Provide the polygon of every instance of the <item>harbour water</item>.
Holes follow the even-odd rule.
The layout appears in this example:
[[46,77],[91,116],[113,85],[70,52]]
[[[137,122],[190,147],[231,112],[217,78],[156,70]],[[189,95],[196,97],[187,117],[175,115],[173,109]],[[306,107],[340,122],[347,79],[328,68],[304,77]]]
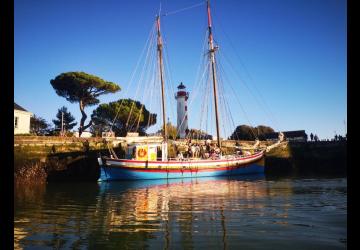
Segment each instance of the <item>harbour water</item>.
[[273,179],[261,175],[237,177],[185,179],[98,183],[94,182],[80,183],[54,183],[29,187],[15,187],[14,236],[14,249],[235,249],[347,249],[347,178],[301,178],[297,177]]

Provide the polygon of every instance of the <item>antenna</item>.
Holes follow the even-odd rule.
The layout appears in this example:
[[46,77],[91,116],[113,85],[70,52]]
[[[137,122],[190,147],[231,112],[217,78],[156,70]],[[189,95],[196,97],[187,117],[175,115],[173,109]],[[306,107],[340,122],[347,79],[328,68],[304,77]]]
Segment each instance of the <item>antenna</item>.
[[61,136],[64,136],[64,132],[63,119],[64,114],[62,110],[61,126]]

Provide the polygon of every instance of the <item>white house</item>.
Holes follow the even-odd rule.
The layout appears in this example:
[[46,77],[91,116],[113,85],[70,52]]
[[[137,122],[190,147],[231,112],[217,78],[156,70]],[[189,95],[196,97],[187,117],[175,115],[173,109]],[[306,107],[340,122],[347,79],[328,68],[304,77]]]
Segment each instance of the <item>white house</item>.
[[[81,135],[81,138],[88,138],[92,137],[93,134],[91,132],[87,131],[83,131]],[[77,131],[73,133],[74,138],[75,137],[79,137],[79,132]]]
[[29,112],[19,105],[14,102],[14,134],[26,134],[30,133],[30,119],[33,114],[30,112]]

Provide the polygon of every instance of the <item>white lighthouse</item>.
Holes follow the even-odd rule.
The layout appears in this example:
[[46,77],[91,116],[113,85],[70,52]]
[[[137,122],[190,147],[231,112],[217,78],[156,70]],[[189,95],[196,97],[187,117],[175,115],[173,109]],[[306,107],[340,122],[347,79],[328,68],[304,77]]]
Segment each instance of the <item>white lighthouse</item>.
[[186,131],[188,128],[188,111],[187,102],[189,95],[188,91],[187,93],[185,85],[181,82],[179,86],[178,85],[178,90],[175,95],[175,99],[177,100],[177,128],[178,134],[180,138],[185,138],[186,136]]

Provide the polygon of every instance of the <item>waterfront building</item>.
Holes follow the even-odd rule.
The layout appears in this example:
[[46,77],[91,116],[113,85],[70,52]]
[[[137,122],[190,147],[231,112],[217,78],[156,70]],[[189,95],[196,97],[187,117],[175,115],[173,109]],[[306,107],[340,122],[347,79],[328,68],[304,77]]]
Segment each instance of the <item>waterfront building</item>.
[[[305,130],[298,130],[296,131],[284,131],[283,133],[285,137],[285,139],[289,141],[306,142],[307,140],[307,136],[305,132]],[[275,132],[271,133],[265,134],[265,139],[268,141],[275,141],[279,139],[279,132]]]

